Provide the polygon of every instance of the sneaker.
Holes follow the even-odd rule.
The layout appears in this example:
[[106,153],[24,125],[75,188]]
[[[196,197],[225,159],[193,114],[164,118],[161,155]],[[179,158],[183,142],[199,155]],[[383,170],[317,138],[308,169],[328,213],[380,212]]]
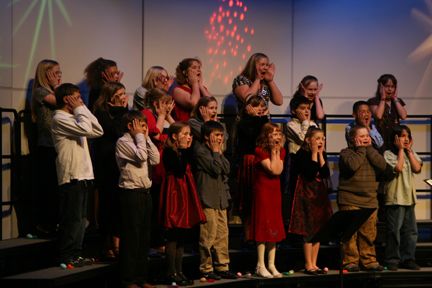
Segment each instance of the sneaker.
[[360,270],[359,266],[357,264],[351,263],[346,265],[345,265],[343,269],[348,271],[349,272],[359,272]]
[[409,260],[404,261],[398,265],[400,266],[398,267],[411,270],[420,270],[420,266],[415,262],[416,261],[411,259]]
[[204,278],[214,280],[220,280],[221,278],[222,277],[216,274],[212,271],[211,272],[203,273],[201,273],[201,277]]
[[375,272],[379,272],[384,270],[384,267],[378,263],[375,263],[371,264],[366,267],[365,268],[366,271]]
[[218,271],[216,272],[221,278],[226,279],[237,279],[238,277],[237,275],[232,272],[228,270],[224,271]]
[[177,282],[181,280],[180,279],[176,273],[168,275],[162,280],[162,283],[168,285],[173,285],[171,286],[177,285]]
[[81,267],[89,265],[92,265],[94,263],[94,259],[90,258],[79,257],[75,257],[70,263],[71,264],[75,267]]
[[397,271],[399,267],[397,263],[389,263],[387,265],[386,264],[387,270],[392,271]]

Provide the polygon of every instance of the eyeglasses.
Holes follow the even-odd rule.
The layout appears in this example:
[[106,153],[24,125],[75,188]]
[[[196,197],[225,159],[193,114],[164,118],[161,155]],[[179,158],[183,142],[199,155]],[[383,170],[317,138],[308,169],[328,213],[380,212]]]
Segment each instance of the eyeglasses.
[[161,75],[160,74],[157,78],[158,81],[163,82],[168,82],[169,78],[169,76]]

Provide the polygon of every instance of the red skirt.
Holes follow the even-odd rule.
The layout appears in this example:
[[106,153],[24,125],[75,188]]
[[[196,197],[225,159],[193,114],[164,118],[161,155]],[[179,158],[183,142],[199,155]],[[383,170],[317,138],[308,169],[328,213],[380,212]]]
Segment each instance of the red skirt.
[[168,173],[162,182],[160,198],[160,212],[159,216],[160,222],[166,229],[177,228],[191,228],[197,224],[206,222],[205,214],[202,209],[200,200],[197,193],[195,182],[190,169],[187,170],[184,176],[180,178]]
[[298,234],[304,236],[307,240],[314,236],[320,229],[324,225],[327,223],[332,215],[332,210],[330,202],[328,198],[328,190],[326,181],[320,178],[317,178],[312,181],[304,180],[302,176],[298,176],[294,196],[289,228],[289,233]]

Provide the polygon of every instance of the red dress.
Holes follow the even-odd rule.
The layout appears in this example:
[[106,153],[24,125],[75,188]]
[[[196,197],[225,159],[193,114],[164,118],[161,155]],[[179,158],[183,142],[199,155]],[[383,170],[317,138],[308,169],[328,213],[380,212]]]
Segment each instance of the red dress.
[[161,188],[160,201],[160,222],[166,229],[179,228],[191,228],[200,223],[204,223],[206,220],[197,191],[195,181],[191,172],[190,155],[190,151],[184,150],[178,154],[170,148],[165,148],[163,154],[163,161],[166,173],[166,177],[164,177]]
[[[280,179],[280,175],[272,175],[265,171],[264,168],[260,162],[270,158],[270,154],[262,149],[260,146],[255,149],[255,156],[254,165],[255,163],[253,190],[253,195],[251,221],[250,239],[260,242],[279,242],[285,238],[285,233],[282,214]],[[283,160],[285,156],[285,150],[282,148],[280,155],[281,160]]]
[[[186,109],[181,106],[178,104],[177,104],[177,97],[174,96],[174,93],[172,93],[173,100],[176,102],[176,104],[174,107],[174,113],[173,118],[177,121],[187,121],[190,119],[191,115],[192,109]],[[192,93],[192,89],[188,86],[183,85],[179,85],[175,87],[178,88],[187,92],[191,94]]]
[[[149,133],[149,135],[152,141],[157,147],[162,159],[163,146],[169,135],[163,133],[163,131],[160,131],[156,125],[157,123],[157,118],[151,109],[146,108],[141,110],[142,114],[146,116]],[[152,185],[160,185],[162,182],[162,180],[165,176],[165,172],[162,160],[160,163],[152,167],[152,174],[151,172],[152,180]],[[159,134],[159,139],[153,138]]]

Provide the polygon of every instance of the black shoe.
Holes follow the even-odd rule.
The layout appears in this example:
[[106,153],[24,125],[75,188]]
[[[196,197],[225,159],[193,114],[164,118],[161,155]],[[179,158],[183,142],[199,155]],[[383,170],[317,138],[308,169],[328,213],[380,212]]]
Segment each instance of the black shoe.
[[162,284],[169,285],[174,285],[174,282],[176,285],[179,280],[180,282],[180,278],[176,275],[178,274],[173,273],[175,274],[171,274],[167,276],[163,279]]
[[232,272],[228,270],[224,271],[216,271],[216,274],[220,276],[221,278],[226,279],[237,279],[238,277],[237,275]]
[[397,271],[399,267],[397,263],[388,263],[386,267],[387,267],[387,270],[392,271]]
[[213,272],[210,272],[206,273],[202,273],[201,276],[203,278],[214,280],[220,280],[221,278],[222,277],[218,275]]
[[187,286],[192,285],[194,284],[193,280],[188,279],[181,271],[179,274],[178,272],[177,279],[178,277],[177,285],[182,286]]
[[359,266],[357,264],[351,263],[347,265],[345,265],[343,269],[348,271],[349,272],[359,272],[360,270]]
[[399,267],[402,268],[412,270],[420,270],[420,266],[414,261],[416,260],[407,260],[399,264]]
[[311,275],[319,275],[318,271],[315,269],[312,270],[304,269],[304,274]]

